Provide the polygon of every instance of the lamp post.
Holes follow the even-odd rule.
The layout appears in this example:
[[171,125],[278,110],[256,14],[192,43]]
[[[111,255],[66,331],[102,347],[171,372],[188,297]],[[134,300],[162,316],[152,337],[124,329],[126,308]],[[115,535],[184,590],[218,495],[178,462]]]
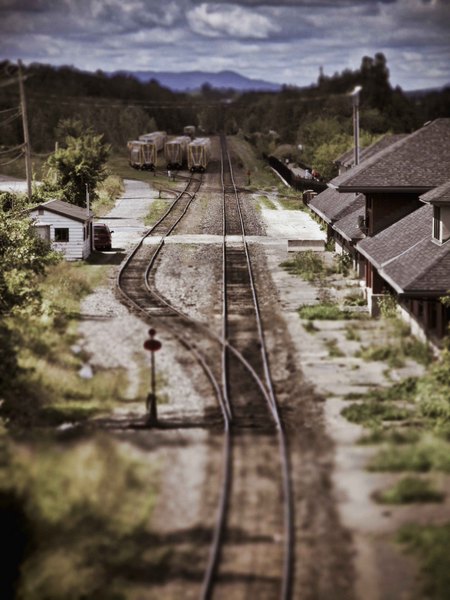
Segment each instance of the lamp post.
[[354,164],[356,167],[359,163],[359,94],[363,86],[355,86],[354,90],[349,94],[352,96],[353,104],[353,121],[354,143]]

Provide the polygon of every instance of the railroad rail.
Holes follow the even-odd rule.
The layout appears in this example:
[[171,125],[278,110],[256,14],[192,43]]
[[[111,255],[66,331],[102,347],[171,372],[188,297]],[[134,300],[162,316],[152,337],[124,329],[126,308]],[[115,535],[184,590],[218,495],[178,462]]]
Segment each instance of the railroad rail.
[[[161,219],[149,230],[123,263],[117,278],[117,287],[124,301],[150,323],[156,318],[191,352],[209,379],[221,411],[223,424],[223,462],[221,491],[208,561],[201,592],[201,599],[237,597],[279,598],[286,600],[291,597],[293,535],[291,493],[287,446],[271,379],[261,320],[237,186],[234,181],[230,157],[224,144],[222,150],[223,227],[223,321],[221,337],[208,329],[206,325],[188,317],[159,295],[152,285],[151,276],[157,257],[163,248],[165,238],[172,233],[189,208],[201,185],[202,178],[192,176]],[[257,467],[251,476],[257,481],[270,464],[272,482],[269,486],[270,501],[259,502],[271,508],[259,514],[245,477],[249,457]],[[243,557],[247,557],[240,573],[231,573]],[[149,235],[161,237],[156,243],[148,243]],[[244,508],[246,524],[239,520]],[[268,553],[272,566],[268,574]],[[217,350],[211,353],[211,340]]]
[[[238,189],[234,180],[231,159],[226,146],[226,139],[222,137],[221,175],[223,192],[223,312],[222,335],[224,340],[222,357],[223,371],[223,394],[229,422],[229,454],[231,463],[226,466],[215,535],[211,551],[209,568],[204,581],[203,598],[279,598],[286,600],[291,597],[293,558],[293,520],[292,495],[287,443],[273,387],[260,312]],[[264,500],[264,514],[260,513],[255,505],[251,481],[257,481],[264,469],[271,471],[272,486]],[[231,572],[236,569],[236,555],[240,555],[243,567],[239,574],[239,581],[234,581]],[[245,475],[238,472],[244,467]]]

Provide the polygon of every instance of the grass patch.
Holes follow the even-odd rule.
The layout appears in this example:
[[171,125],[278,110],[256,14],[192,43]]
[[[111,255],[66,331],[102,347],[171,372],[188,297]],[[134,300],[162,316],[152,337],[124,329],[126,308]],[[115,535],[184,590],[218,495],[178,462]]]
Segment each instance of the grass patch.
[[416,477],[409,476],[403,478],[390,488],[376,493],[375,498],[379,503],[386,504],[392,504],[397,505],[415,503],[442,502],[446,495],[436,489],[430,481]]
[[358,330],[352,325],[347,325],[345,329],[345,336],[346,340],[351,341],[359,341],[361,340],[361,336]]
[[292,198],[281,197],[279,200],[284,210],[297,210],[306,211],[308,210],[303,203],[300,197],[296,197]]
[[[153,569],[158,555],[151,550],[149,521],[156,497],[155,468],[150,465],[144,453],[140,453],[126,444],[112,440],[110,436],[98,436],[71,442],[56,442],[50,439],[24,444],[2,443],[3,458],[0,468],[0,506],[5,505],[12,515],[20,515],[28,543],[24,554],[16,559],[17,578],[14,582],[18,598],[125,598],[127,586],[134,585],[135,570],[131,565],[142,565],[143,570]],[[12,542],[7,536],[0,541],[4,554]],[[3,522],[8,517],[3,513]]]
[[360,319],[365,317],[359,313],[354,313],[350,311],[343,311],[337,304],[329,303],[321,303],[323,304],[307,305],[303,305],[298,308],[298,313],[300,318],[310,320],[341,320]]
[[413,444],[419,440],[421,434],[420,429],[412,427],[406,427],[396,428],[375,426],[369,433],[362,436],[358,439],[358,444],[363,445],[374,445],[383,443],[390,444],[397,444],[401,445],[406,444]]
[[370,402],[355,403],[350,406],[346,407],[342,410],[341,414],[351,422],[364,425],[371,425],[378,424],[384,421],[393,421],[404,420],[411,416],[411,411],[389,404],[381,402]]
[[260,206],[270,210],[276,210],[277,208],[274,202],[268,197],[264,195],[262,196],[258,196],[258,199]]
[[144,220],[144,224],[148,226],[152,225],[158,221],[165,213],[168,209],[172,201],[171,200],[155,199],[152,203],[150,207],[149,211]]
[[320,330],[317,328],[312,320],[309,321],[306,321],[303,325],[304,329],[309,333],[315,333]]
[[401,446],[391,445],[385,448],[382,448],[379,452],[369,463],[369,469],[373,471],[387,471],[398,472],[402,471],[419,472],[428,472],[434,470],[450,473],[450,444],[444,440],[438,439],[428,433],[422,435],[416,444]]
[[298,252],[290,259],[281,263],[280,266],[290,274],[299,276],[305,280],[312,282],[323,278],[331,272],[320,255],[316,252],[309,250],[308,251]]
[[19,356],[20,374],[17,380],[17,390],[14,398],[5,402],[1,414],[16,424],[29,426],[35,424],[52,425],[67,421],[82,420],[110,409],[123,395],[128,382],[121,369],[114,369],[94,372],[93,377],[89,379],[80,378],[79,371],[89,358],[84,351],[73,352],[72,347],[79,342],[78,327],[81,300],[98,286],[106,283],[111,267],[62,261],[50,268],[46,277],[39,285],[43,300],[43,311],[39,314],[33,314],[14,322],[15,332],[24,340]]
[[328,350],[329,354],[330,357],[334,358],[341,357],[345,356],[345,354],[338,346],[337,340],[335,339],[325,340],[325,344]]
[[448,600],[450,596],[450,523],[439,526],[423,526],[411,524],[402,527],[397,534],[397,541],[404,546],[408,553],[415,555],[419,559],[422,579],[422,592],[424,597],[436,600]]

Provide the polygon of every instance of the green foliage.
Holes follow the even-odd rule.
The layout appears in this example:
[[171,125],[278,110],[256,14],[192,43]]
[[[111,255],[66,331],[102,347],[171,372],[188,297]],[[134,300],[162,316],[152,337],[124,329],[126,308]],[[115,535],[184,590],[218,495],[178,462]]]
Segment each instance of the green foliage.
[[18,596],[38,600],[48,598],[114,597],[115,588],[131,572],[130,565],[148,551],[147,542],[140,542],[146,533],[155,495],[154,485],[149,485],[149,474],[154,475],[148,463],[135,453],[131,455],[129,447],[115,442],[109,437],[100,436],[73,443],[46,442],[27,444],[10,444],[3,449],[0,470],[0,495],[9,496],[11,507],[23,514],[22,520],[26,523],[29,544],[20,569],[20,579],[17,586]]
[[0,388],[2,392],[1,400],[14,395],[14,382],[18,372],[17,350],[23,342],[23,338],[15,326],[15,322],[34,318],[42,313],[42,298],[37,285],[48,267],[59,260],[59,256],[51,250],[50,246],[35,234],[30,218],[22,211],[26,204],[24,200],[15,197],[13,207],[8,201],[5,205],[11,209],[0,211],[0,371]]
[[335,358],[345,356],[345,354],[338,346],[337,340],[335,339],[325,340],[325,344],[328,350],[329,354],[330,357]]
[[381,492],[378,492],[375,496],[377,501],[384,504],[402,504],[434,502],[442,502],[445,496],[443,493],[435,489],[431,482],[425,479],[410,476],[403,478],[390,488]]
[[402,471],[423,472],[427,472],[433,470],[450,473],[450,444],[443,440],[433,437],[430,433],[425,433],[415,445],[389,446],[381,449],[377,455],[369,462],[369,469],[375,471],[391,471],[398,472]]
[[336,304],[326,302],[321,304],[311,305],[303,305],[298,308],[298,313],[301,319],[316,320],[339,320],[360,319],[364,317],[359,313],[354,313],[340,309],[338,305]]
[[404,420],[411,416],[411,411],[407,409],[398,407],[387,403],[372,401],[355,403],[342,409],[342,415],[351,422],[366,425],[373,425],[378,424],[384,421],[393,421]]
[[308,251],[298,252],[289,260],[282,262],[280,266],[288,272],[288,273],[302,277],[305,281],[315,281],[324,277],[329,271],[324,262],[323,258],[316,252],[309,250]]
[[353,262],[352,261],[352,257],[347,253],[335,254],[336,268],[337,272],[343,274],[341,275],[347,276],[351,270]]
[[380,312],[381,316],[386,319],[392,319],[397,317],[397,312],[398,304],[396,299],[393,295],[389,294],[385,294],[385,295],[378,299],[378,305]]
[[97,198],[97,185],[107,177],[106,163],[111,148],[103,143],[103,135],[95,134],[93,129],[84,129],[80,122],[70,120],[60,124],[61,130],[68,132],[64,140],[64,147],[58,149],[49,158],[47,162],[49,173],[46,180],[46,188],[54,192],[62,195],[64,200],[81,207],[86,207],[86,186],[88,187],[90,199],[93,203]]
[[433,600],[448,600],[450,587],[450,570],[449,566],[450,546],[450,522],[442,525],[421,525],[409,524],[402,527],[397,536],[397,540],[404,545],[409,553],[416,555],[419,559],[421,567],[423,597]]
[[421,412],[424,416],[442,421],[450,421],[450,350],[443,350],[440,360],[433,364],[426,374],[422,377],[418,383],[417,392],[417,401]]

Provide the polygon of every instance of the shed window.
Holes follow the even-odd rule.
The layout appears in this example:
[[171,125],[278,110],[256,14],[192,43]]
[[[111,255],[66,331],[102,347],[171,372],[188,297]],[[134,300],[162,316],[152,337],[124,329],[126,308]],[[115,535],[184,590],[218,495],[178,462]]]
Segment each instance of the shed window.
[[69,228],[55,228],[55,242],[68,242],[69,240]]
[[439,241],[440,241],[440,222],[441,218],[440,211],[440,207],[438,206],[434,206],[433,209],[433,238]]

